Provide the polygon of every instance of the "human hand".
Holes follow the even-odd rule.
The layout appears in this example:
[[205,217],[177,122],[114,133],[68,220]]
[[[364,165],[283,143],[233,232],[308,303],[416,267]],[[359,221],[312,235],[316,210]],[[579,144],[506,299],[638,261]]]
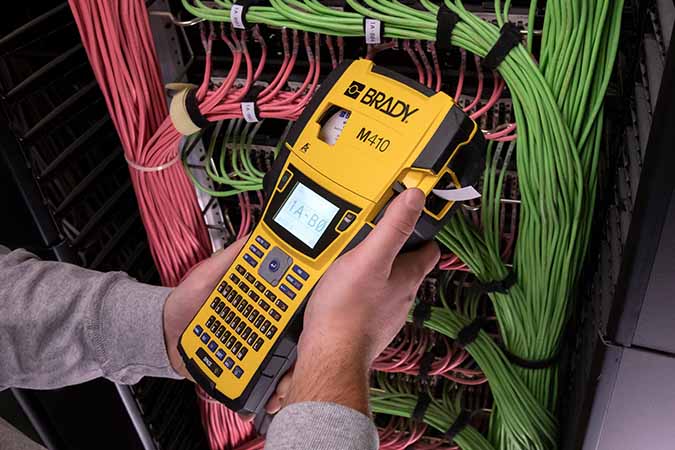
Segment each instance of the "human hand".
[[[215,253],[209,258],[197,264],[171,293],[166,301],[163,314],[164,322],[164,333],[168,356],[172,366],[178,374],[193,381],[177,349],[180,336],[210,293],[221,278],[224,272],[232,263],[248,237],[245,237],[235,242],[227,248]],[[266,408],[269,413],[275,413],[280,407],[280,403],[287,393],[289,381],[282,381],[276,393],[269,401]]]
[[440,256],[440,250],[435,242],[429,242],[419,250],[398,255],[413,230],[424,206],[425,196],[417,189],[409,189],[392,201],[384,216],[367,238],[351,251],[337,259],[318,283],[308,303],[304,318],[304,327],[298,346],[298,357],[286,403],[305,401],[323,401],[339,403],[368,414],[368,371],[373,360],[392,340],[404,324],[417,291],[427,273],[433,269]]

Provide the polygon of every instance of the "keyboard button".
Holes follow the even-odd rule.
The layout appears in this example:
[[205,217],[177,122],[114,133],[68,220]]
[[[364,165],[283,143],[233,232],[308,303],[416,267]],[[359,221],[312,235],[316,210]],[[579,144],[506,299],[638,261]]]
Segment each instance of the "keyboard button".
[[251,323],[252,322],[256,319],[259,313],[257,310],[254,310],[249,314],[248,319]]
[[219,286],[217,290],[222,294],[226,294],[231,290],[231,286],[229,286],[226,282],[222,282]]
[[236,355],[236,356],[239,360],[243,360],[248,351],[248,349],[244,347],[240,349],[240,350]]
[[221,325],[221,322],[218,320],[217,319],[211,327],[211,331],[214,333],[216,333],[216,332]]
[[232,329],[235,329],[238,324],[239,324],[240,320],[240,318],[239,317],[235,317],[229,324]]
[[215,321],[216,320],[214,316],[211,316],[207,319],[206,323],[206,327],[209,328],[210,328]]
[[213,352],[215,352],[218,347],[217,342],[214,340],[212,340],[208,345],[209,350],[210,350]]
[[252,346],[252,348],[256,351],[258,351],[261,347],[263,343],[263,339],[262,338],[258,338],[258,339]]
[[289,288],[289,287],[284,284],[281,284],[280,287],[281,292],[285,294],[288,298],[293,299],[295,298],[296,294],[296,293]]
[[215,310],[216,313],[220,313],[220,310],[221,312],[224,306],[225,308],[225,302],[221,301],[216,307]]
[[216,353],[216,358],[217,358],[222,361],[224,359],[225,355],[225,354],[224,350],[220,349],[218,349],[218,351]]
[[239,285],[240,290],[246,293],[249,291],[249,287],[242,281]]
[[220,299],[217,297],[213,299],[211,304],[210,305],[211,308],[214,309],[216,308],[218,304]]
[[278,329],[274,326],[271,326],[265,335],[268,339],[272,339],[274,336],[277,330]]
[[259,295],[252,290],[248,292],[248,296],[254,301],[257,301],[259,299]]
[[235,317],[235,312],[233,311],[231,311],[227,316],[224,321],[225,323],[229,324]]
[[248,282],[252,284],[255,283],[256,279],[255,278],[252,274],[248,273],[245,277]]
[[256,289],[262,293],[265,291],[265,287],[261,282],[257,281],[256,281],[254,285]]
[[241,367],[237,366],[233,369],[233,375],[237,378],[242,378],[240,377],[244,374],[244,370]]
[[235,344],[236,340],[237,339],[233,336],[231,336],[227,342],[226,347],[229,349],[231,349],[234,344]]
[[228,302],[232,303],[234,299],[235,299],[237,294],[236,291],[232,290],[227,296],[226,298]]
[[256,328],[260,328],[260,327],[263,323],[265,320],[264,316],[260,315],[255,322],[254,325]]
[[243,275],[247,272],[246,271],[244,267],[240,265],[237,265],[236,268],[237,272]]
[[204,363],[204,365],[208,367],[216,377],[219,377],[222,373],[223,370],[211,356],[202,348],[198,348],[196,352],[196,356]]
[[269,313],[272,318],[277,321],[278,321],[282,318],[281,317],[280,313],[273,309],[269,311]]
[[298,290],[302,289],[303,286],[296,278],[289,274],[286,277],[286,281],[288,281],[294,288]]
[[234,361],[232,358],[228,357],[224,362],[224,364],[227,369],[231,369],[234,365]]
[[309,274],[302,269],[302,268],[297,265],[294,265],[292,269],[292,271],[304,280],[307,280],[309,278]]
[[196,325],[193,330],[194,333],[198,336],[202,335],[203,329],[200,325]]
[[233,300],[232,305],[233,307],[237,307],[242,299],[242,297],[241,295],[237,295],[235,299]]
[[253,257],[248,254],[244,254],[243,258],[250,266],[255,267],[257,266],[257,262]]
[[254,332],[248,337],[246,342],[250,345],[253,345],[258,337],[258,333]]
[[275,294],[272,291],[268,290],[265,292],[265,296],[272,301],[273,301],[277,298]]
[[225,318],[230,311],[231,311],[229,307],[225,307],[219,314],[219,315],[221,318]]
[[261,306],[263,310],[268,311],[270,307],[270,305],[262,299],[257,303]]
[[235,274],[231,274],[230,277],[231,280],[235,285],[239,283],[240,282],[240,278],[236,275]]
[[254,245],[250,245],[249,249],[253,254],[259,258],[262,258],[263,254],[263,253],[259,248]]
[[224,325],[220,325],[220,326],[216,332],[215,333],[216,337],[220,338],[225,331],[226,329]]
[[280,310],[285,312],[286,311],[287,311],[288,306],[282,301],[281,300],[277,300],[275,303],[277,307],[279,307]]
[[273,247],[267,254],[260,265],[258,272],[259,278],[261,278],[272,286],[277,286],[280,281],[283,280],[284,274],[293,262],[292,258],[278,247]]
[[235,330],[236,333],[241,335],[243,331],[246,327],[246,323],[242,321],[240,323]]
[[237,310],[240,312],[241,312],[245,309],[248,304],[247,300],[242,300],[242,302],[237,306]]
[[252,304],[249,304],[246,308],[243,313],[244,316],[248,317],[251,312],[252,312],[253,308]]
[[232,350],[232,352],[236,354],[240,349],[242,345],[242,343],[238,341],[233,345]]
[[229,331],[225,331],[223,335],[220,338],[220,340],[223,344],[227,342],[227,341],[231,336],[231,332]]
[[201,341],[205,344],[209,342],[210,338],[210,335],[207,333],[203,333],[201,337]]
[[263,324],[259,328],[262,333],[265,333],[268,329],[270,327],[271,323],[269,320],[265,320]]
[[248,326],[246,326],[246,327],[242,333],[241,332],[241,336],[243,339],[247,339],[251,333],[252,329]]
[[265,249],[268,249],[270,245],[267,241],[260,236],[256,236],[255,241]]

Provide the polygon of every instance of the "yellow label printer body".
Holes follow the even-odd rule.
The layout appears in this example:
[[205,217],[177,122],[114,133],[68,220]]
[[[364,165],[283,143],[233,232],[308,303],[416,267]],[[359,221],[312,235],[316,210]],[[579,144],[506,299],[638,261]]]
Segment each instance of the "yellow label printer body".
[[417,187],[427,195],[426,207],[408,244],[410,249],[432,238],[449,218],[454,203],[435,196],[431,190],[470,186],[476,183],[484,166],[484,139],[477,126],[450,97],[365,60],[344,62],[325,79],[300,118],[293,126],[272,169],[265,177],[266,206],[261,220],[236,258],[181,336],[179,349],[192,376],[210,395],[235,411],[256,413],[262,410],[280,378],[293,364],[305,303],[315,285],[334,260],[364,239],[377,223],[390,201],[406,188]]

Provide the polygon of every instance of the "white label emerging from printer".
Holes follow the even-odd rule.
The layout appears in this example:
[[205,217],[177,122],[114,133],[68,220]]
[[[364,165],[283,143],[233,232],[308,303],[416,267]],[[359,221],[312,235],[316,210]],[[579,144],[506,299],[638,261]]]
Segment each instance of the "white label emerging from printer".
[[255,102],[242,102],[241,107],[242,115],[246,122],[258,122],[259,120],[255,112]]
[[380,44],[382,39],[381,32],[382,28],[381,25],[381,21],[376,19],[365,18],[364,24],[364,28],[365,38],[366,44]]
[[245,29],[244,23],[243,16],[244,7],[241,5],[233,4],[230,10],[230,19],[233,26],[238,29]]
[[470,186],[457,189],[436,189],[432,190],[433,194],[445,200],[450,201],[466,201],[475,199],[481,197],[481,195],[476,189]]

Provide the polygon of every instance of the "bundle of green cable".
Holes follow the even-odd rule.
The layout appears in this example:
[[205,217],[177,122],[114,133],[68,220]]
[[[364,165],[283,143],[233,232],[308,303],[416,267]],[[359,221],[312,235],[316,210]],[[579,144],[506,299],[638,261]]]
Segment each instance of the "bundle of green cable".
[[[370,388],[370,404],[373,412],[407,418],[411,417],[417,404],[419,393],[404,384],[396,385],[386,378],[388,374],[378,373],[376,377],[380,388]],[[447,431],[449,426],[456,421],[462,409],[461,400],[462,390],[456,390],[451,394],[449,390],[445,390],[441,398],[432,400],[425,411],[422,421],[428,425],[443,433]],[[466,426],[459,431],[453,440],[464,449],[479,450],[494,450],[493,446],[474,427]],[[430,388],[426,387],[427,394],[431,395]]]
[[[195,143],[201,138],[201,134],[196,134],[190,137],[184,148],[182,160],[186,171],[197,188],[215,197],[228,197],[244,192],[261,190],[264,173],[254,163],[251,158],[252,143],[265,120],[254,123],[245,122],[242,118],[217,122],[209,140],[203,169],[209,178],[217,184],[225,186],[230,189],[216,191],[202,184],[193,173],[188,163],[188,156]],[[280,139],[274,150],[274,155],[276,158],[284,139]],[[288,122],[283,135],[287,133],[292,123]],[[216,148],[220,143],[220,149],[216,153]],[[225,131],[223,136],[223,127]]]
[[[521,195],[519,234],[514,257],[515,284],[505,293],[491,293],[504,345],[510,353],[524,360],[541,361],[556,357],[581,266],[588,244],[597,180],[597,167],[603,117],[602,106],[617,49],[623,0],[551,0],[547,2],[539,65],[531,54],[534,39],[528,39],[528,48],[520,45],[511,51],[497,68],[511,91],[518,132],[516,159]],[[478,339],[466,347],[487,375],[495,401],[490,427],[490,441],[498,449],[547,449],[556,447],[556,426],[552,416],[557,404],[557,368],[527,369],[513,366],[489,336],[481,332]],[[382,20],[386,37],[435,40],[437,5],[428,0],[420,0],[426,11],[409,7],[396,0],[346,0],[354,12],[335,11],[316,0],[270,0],[271,7],[251,7],[246,17],[251,22],[341,36],[361,36],[363,16]],[[438,236],[438,240],[463,260],[482,283],[506,279],[508,270],[500,255],[499,217],[502,176],[495,177],[495,167],[501,157],[490,155],[481,213],[483,226],[477,230],[459,213]],[[507,20],[511,1],[494,1],[498,27],[480,19],[465,9],[460,0],[445,0],[445,6],[461,18],[452,31],[451,43],[484,58],[500,37],[500,28]],[[447,309],[435,309],[426,326],[453,339],[469,319]],[[217,0],[220,9],[207,8],[199,0],[182,2],[191,13],[209,20],[229,21],[230,1]],[[532,0],[527,35],[532,37],[537,2]]]

